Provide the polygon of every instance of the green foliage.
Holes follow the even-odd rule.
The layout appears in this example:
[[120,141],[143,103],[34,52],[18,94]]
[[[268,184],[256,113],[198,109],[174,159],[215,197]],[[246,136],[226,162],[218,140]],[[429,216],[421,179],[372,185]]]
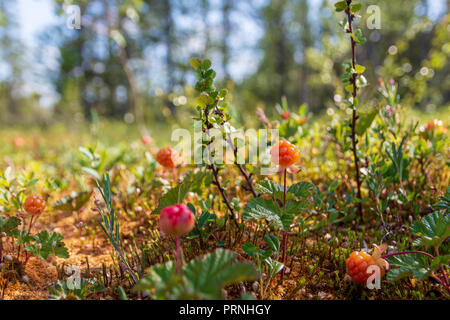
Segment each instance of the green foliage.
[[101,292],[106,289],[103,285],[92,279],[79,279],[79,288],[75,288],[76,284],[71,282],[74,280],[58,280],[53,286],[50,291],[49,300],[82,300],[86,298],[88,294],[97,292]]
[[424,217],[419,221],[418,221],[411,226],[410,231],[413,235],[420,236],[412,243],[416,246],[435,247],[439,246],[442,242],[450,236],[450,215],[436,211]]
[[[251,199],[247,204],[244,210],[243,217],[244,220],[256,220],[263,219],[270,223],[271,223],[283,230],[289,230],[295,216],[298,215],[306,209],[310,207],[309,199],[312,195],[312,190],[314,190],[314,185],[309,182],[301,182],[291,185],[286,192],[286,204],[284,207],[280,205],[284,197],[283,188],[281,185],[269,180],[264,180],[256,186],[256,190],[261,194],[271,195],[273,199],[255,198]],[[296,198],[301,200],[295,200]]]
[[69,253],[65,245],[63,241],[62,243],[63,236],[57,233],[52,232],[43,231],[31,237],[33,244],[30,244],[25,247],[26,250],[41,258],[42,259],[46,260],[50,254],[58,257],[65,258],[69,258]]
[[412,253],[402,255],[395,256],[388,258],[389,265],[394,268],[390,270],[387,276],[387,281],[392,281],[397,280],[404,277],[413,276],[420,280],[423,280],[429,276],[432,270],[429,267],[429,258],[422,254]]
[[209,184],[211,180],[211,175],[203,170],[200,170],[195,173],[191,172],[187,173],[182,182],[178,183],[175,187],[170,188],[159,200],[158,207],[151,214],[159,214],[162,209],[168,206],[180,203],[184,200],[189,191],[193,191],[201,195],[203,194],[203,187],[205,183]]
[[20,219],[19,219],[15,217],[11,217],[7,218],[2,215],[0,215],[0,238],[4,236],[2,235],[5,234],[11,236],[17,229],[17,228],[21,223]]
[[91,196],[91,192],[72,192],[70,195],[63,198],[55,202],[52,206],[55,210],[67,211],[71,211],[75,212],[81,209],[89,200]]
[[258,273],[250,264],[238,262],[235,262],[235,254],[229,250],[217,249],[212,253],[208,254],[201,258],[196,258],[183,267],[179,275],[176,272],[176,265],[171,261],[163,265],[159,264],[151,267],[147,276],[140,281],[134,289],[138,291],[145,291],[149,292],[153,299],[223,299],[222,288],[227,285],[247,280],[252,280],[258,277]]

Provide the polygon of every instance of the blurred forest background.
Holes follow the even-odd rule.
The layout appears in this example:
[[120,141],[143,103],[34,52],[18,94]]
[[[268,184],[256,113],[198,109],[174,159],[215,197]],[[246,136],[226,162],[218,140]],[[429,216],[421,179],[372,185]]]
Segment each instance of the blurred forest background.
[[[122,0],[84,0],[76,1],[44,0],[51,5],[48,14],[35,18],[52,21],[45,28],[34,33],[37,45],[32,48],[19,36],[20,12],[29,3],[35,5],[42,0],[0,1],[0,125],[5,126],[23,126],[35,124],[45,127],[54,123],[62,123],[69,126],[101,117],[132,124],[138,119],[145,119],[146,125],[159,124],[190,123],[195,79],[187,61],[194,56],[211,58],[220,83],[232,93],[232,112],[236,121],[248,125],[256,122],[255,109],[262,106],[270,116],[276,112],[274,107],[284,95],[292,109],[307,103],[310,112],[320,115],[331,108],[338,108],[344,94],[340,78],[342,63],[350,58],[348,37],[337,31],[339,20],[344,17],[334,12],[334,0]],[[402,102],[424,113],[449,108],[450,94],[450,14],[450,0],[362,0],[362,16],[357,23],[368,41],[357,51],[358,62],[368,67],[366,73],[370,86],[361,92],[364,107],[375,107],[377,103],[377,78],[393,78],[399,82]],[[81,10],[81,30],[67,28],[65,5],[78,4]],[[381,29],[368,30],[366,23],[371,14],[366,11],[370,4],[381,8]]]

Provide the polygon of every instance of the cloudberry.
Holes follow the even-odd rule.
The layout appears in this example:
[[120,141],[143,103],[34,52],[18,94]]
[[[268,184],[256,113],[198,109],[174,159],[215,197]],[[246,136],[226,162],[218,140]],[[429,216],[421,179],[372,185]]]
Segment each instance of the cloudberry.
[[172,168],[182,164],[182,158],[173,148],[169,147],[165,147],[165,148],[160,149],[157,154],[156,157],[157,162],[164,167],[168,168]]
[[41,196],[37,195],[33,195],[28,197],[27,197],[24,203],[24,208],[26,212],[33,215],[37,215],[41,214],[44,210],[46,206],[46,202]]
[[141,140],[144,145],[149,145],[152,141],[151,137],[147,135],[145,135],[141,137]]
[[346,260],[347,272],[355,282],[360,283],[365,283],[369,277],[373,274],[374,270],[368,273],[367,272],[368,267],[372,265],[376,265],[380,267],[380,273],[382,277],[384,273],[383,268],[379,265],[374,257],[364,252],[360,251],[355,251],[350,254],[350,257]]
[[15,148],[19,148],[23,146],[25,142],[23,138],[19,137],[15,137],[13,140],[13,145]]
[[271,149],[270,154],[271,152],[271,158],[273,163],[278,164],[282,167],[289,167],[295,164],[299,161],[300,157],[300,152],[295,145],[292,144],[285,140],[281,140],[276,143]]
[[186,234],[191,231],[194,226],[195,222],[195,218],[193,214],[187,206],[183,204],[178,204],[166,207],[161,211],[159,224],[162,232],[166,234],[172,235],[176,237]]
[[290,114],[290,112],[286,111],[282,113],[282,115],[283,119],[287,120],[289,118]]

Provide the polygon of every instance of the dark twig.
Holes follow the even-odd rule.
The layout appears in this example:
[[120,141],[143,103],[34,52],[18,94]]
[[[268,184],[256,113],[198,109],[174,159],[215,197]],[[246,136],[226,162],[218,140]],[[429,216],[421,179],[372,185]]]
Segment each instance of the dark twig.
[[[362,217],[361,188],[361,182],[359,168],[359,158],[357,154],[357,147],[358,141],[356,137],[356,122],[359,117],[356,111],[355,101],[357,96],[357,80],[358,74],[354,71],[350,80],[350,81],[353,86],[352,97],[353,95],[353,105],[351,129],[352,150],[354,158],[355,171],[356,175],[357,191],[357,196],[359,200],[358,205],[358,212],[360,217]],[[347,33],[352,34],[353,32],[353,28],[352,23],[355,15],[351,11],[351,6],[352,0],[347,0],[347,8],[345,11],[347,15],[348,25]],[[356,62],[356,43],[353,37],[351,35],[350,40],[351,38],[352,64],[352,69],[355,70]]]

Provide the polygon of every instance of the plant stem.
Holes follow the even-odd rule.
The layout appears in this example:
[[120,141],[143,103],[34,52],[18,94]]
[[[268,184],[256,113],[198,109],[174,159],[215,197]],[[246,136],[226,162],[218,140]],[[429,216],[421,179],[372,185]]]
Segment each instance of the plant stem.
[[[283,234],[282,243],[282,258],[283,268],[281,272],[281,280],[284,276],[284,275],[286,267],[285,263],[286,257],[287,234],[288,233],[284,230],[282,230],[282,236]],[[283,208],[285,207],[286,203],[286,194],[287,172],[287,168],[285,168],[284,171],[284,175],[283,194]]]
[[180,241],[179,237],[176,237],[175,241],[176,245],[176,272],[179,273],[180,273],[181,269],[181,254]]
[[[352,75],[351,82],[353,86],[352,97],[353,97],[352,116],[351,131],[352,148],[354,159],[355,171],[356,175],[357,191],[357,196],[360,201],[362,199],[361,194],[361,182],[359,170],[359,158],[357,154],[357,145],[358,141],[356,137],[356,122],[359,117],[357,115],[355,102],[357,94],[357,86],[356,82],[357,78],[357,73],[354,72]],[[352,24],[354,16],[351,12],[350,7],[353,0],[347,0],[348,7],[345,11],[347,15],[348,23],[348,28],[347,33],[352,34],[353,32],[353,28]],[[352,69],[355,70],[356,62],[356,52],[355,54],[356,43],[352,36],[350,37],[351,41],[352,61]],[[358,207],[358,212],[360,217],[362,217],[362,204],[359,200]]]
[[390,258],[388,257],[400,255],[413,253],[426,255],[432,259],[434,259],[434,256],[428,253],[421,251],[401,251],[403,252],[398,252],[385,255],[381,257],[383,259]]
[[[443,267],[441,263],[439,266],[441,272],[443,276],[444,282],[447,287],[449,286],[449,284],[447,276]],[[439,251],[437,245],[435,248],[435,252],[437,257],[439,256]]]

